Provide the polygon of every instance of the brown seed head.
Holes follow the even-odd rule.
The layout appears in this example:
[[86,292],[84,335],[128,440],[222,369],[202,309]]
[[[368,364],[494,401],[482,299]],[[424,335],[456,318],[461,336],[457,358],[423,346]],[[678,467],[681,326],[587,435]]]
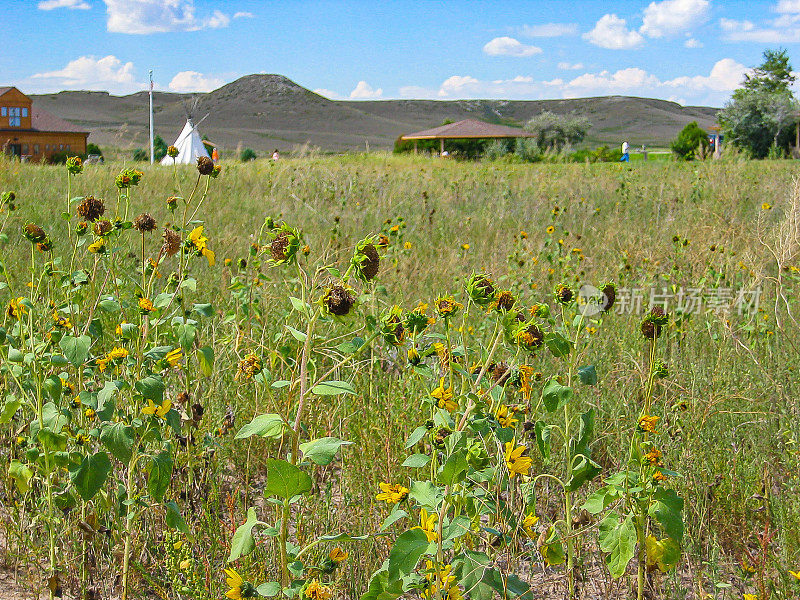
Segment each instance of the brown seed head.
[[103,200],[92,196],[86,196],[78,205],[76,209],[78,215],[87,221],[93,222],[100,218],[105,213],[105,206]]
[[197,169],[200,175],[211,175],[214,169],[214,163],[212,159],[206,156],[202,156],[197,158]]
[[164,241],[162,247],[162,251],[168,256],[173,256],[180,250],[181,240],[180,234],[172,229],[166,227],[164,228],[163,237]]
[[33,243],[37,243],[42,242],[46,239],[46,233],[41,227],[34,223],[28,223],[23,226],[23,234],[27,239]]
[[97,236],[103,236],[111,232],[113,228],[113,226],[110,221],[106,220],[99,220],[94,224],[93,231]]
[[134,219],[133,224],[134,228],[142,234],[151,232],[155,230],[156,226],[156,221],[149,213],[143,213]]
[[373,244],[368,244],[364,247],[362,252],[365,258],[361,264],[361,270],[366,280],[369,281],[375,278],[378,273],[380,264],[380,259],[377,250]]
[[347,315],[351,309],[355,301],[354,296],[346,289],[340,285],[335,285],[326,294],[324,302],[327,309],[331,314],[339,316]]
[[273,260],[279,261],[284,260],[289,243],[289,234],[285,232],[281,232],[271,243],[270,248],[270,252]]

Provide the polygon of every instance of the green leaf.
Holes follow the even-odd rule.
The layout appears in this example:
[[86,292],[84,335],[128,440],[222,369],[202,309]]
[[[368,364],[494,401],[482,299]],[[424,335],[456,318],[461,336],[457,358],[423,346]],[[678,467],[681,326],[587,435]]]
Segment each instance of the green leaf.
[[45,427],[37,432],[36,438],[41,443],[44,448],[54,452],[65,450],[67,445],[67,438],[64,434],[56,433]]
[[619,498],[620,494],[616,487],[612,486],[605,486],[592,493],[587,499],[581,508],[594,515],[599,514]]
[[331,396],[345,393],[354,394],[356,393],[352,385],[348,382],[332,380],[316,384],[311,390],[314,394],[322,396]]
[[15,398],[9,397],[6,401],[3,406],[2,411],[0,411],[0,424],[5,424],[10,423],[13,418],[20,407],[21,406],[21,402]]
[[417,453],[409,456],[404,461],[401,466],[411,468],[419,468],[424,467],[430,462],[431,458],[426,455]]
[[605,561],[612,577],[616,579],[624,575],[627,565],[634,556],[637,539],[637,534],[630,514],[621,521],[617,512],[611,511],[599,525],[599,542],[601,550],[607,554]]
[[253,528],[258,525],[268,525],[256,519],[256,514],[254,508],[250,507],[247,512],[246,522],[237,528],[231,541],[231,551],[227,562],[232,562],[243,556],[250,554],[255,548],[255,541],[252,534]]
[[388,562],[388,568],[389,582],[399,581],[402,577],[410,574],[415,568],[419,560],[428,548],[429,544],[427,536],[423,530],[419,528],[408,530],[399,536],[395,542],[390,552]]
[[285,327],[291,334],[295,339],[302,343],[304,343],[307,337],[305,333],[298,330],[288,325],[284,325]]
[[192,308],[192,312],[204,317],[211,317],[214,313],[212,304],[206,303],[201,304],[194,304]]
[[321,536],[318,539],[322,541],[332,541],[336,542],[355,541],[364,541],[369,539],[370,535],[363,535],[355,536],[345,533],[340,533],[336,534],[329,534]]
[[19,492],[23,494],[27,493],[30,489],[30,481],[34,474],[32,469],[26,465],[22,463],[17,459],[12,459],[8,468],[8,475],[15,483]]
[[547,425],[542,421],[536,421],[534,429],[537,443],[540,453],[545,460],[548,460],[550,456],[550,442],[551,432],[553,427]]
[[580,415],[578,431],[576,437],[570,440],[570,449],[573,456],[580,454],[590,457],[589,445],[593,436],[595,425],[595,414],[593,408]]
[[682,500],[673,489],[658,488],[653,496],[653,502],[648,510],[649,514],[657,520],[665,534],[669,537],[675,540],[680,544],[682,541],[684,530],[684,525],[682,515],[684,504],[683,498]]
[[91,338],[88,336],[75,337],[70,335],[64,335],[58,343],[68,361],[74,366],[78,367],[84,363],[88,355],[89,349],[91,345]]
[[191,323],[186,323],[178,326],[177,331],[178,343],[184,350],[188,351],[193,347],[197,332],[197,327]]
[[410,448],[416,444],[424,437],[428,430],[425,426],[418,426],[411,434],[408,439],[405,446],[406,449]]
[[588,365],[579,368],[578,373],[581,383],[592,386],[596,385],[598,380],[597,377],[596,369],[594,365]]
[[163,399],[163,394],[166,388],[160,376],[154,375],[149,375],[134,383],[135,389],[146,399],[150,399],[157,403],[161,403]]
[[61,379],[56,376],[49,376],[43,383],[43,389],[45,392],[52,400],[57,401],[61,398],[62,392],[62,386]]
[[215,358],[215,354],[213,348],[209,346],[205,346],[197,349],[196,354],[202,374],[206,377],[211,377]]
[[127,464],[131,459],[134,440],[133,428],[121,422],[117,422],[103,427],[100,436],[100,441],[108,450],[113,456],[122,462]]
[[342,445],[349,445],[353,443],[333,437],[323,437],[300,444],[299,448],[305,458],[319,465],[326,465],[330,463]]
[[116,313],[121,311],[121,307],[119,302],[112,297],[108,297],[98,302],[98,307],[103,311],[109,313]]
[[660,571],[665,573],[672,569],[679,563],[681,554],[679,544],[671,538],[667,537],[660,540],[650,534],[645,540],[646,556],[648,567],[657,566]]
[[552,412],[564,406],[572,400],[574,394],[573,390],[569,387],[561,385],[557,380],[553,378],[548,381],[545,385],[542,392],[542,397],[545,407],[548,412]]
[[584,455],[581,454],[574,457],[572,463],[570,477],[566,484],[567,491],[574,491],[580,488],[583,484],[597,476],[602,470],[599,465]]
[[265,489],[265,496],[277,496],[288,500],[294,496],[300,494],[310,491],[312,487],[312,480],[308,475],[297,467],[281,459],[266,459],[267,473],[267,483]]
[[460,482],[465,478],[468,467],[467,456],[467,452],[463,449],[452,453],[447,459],[445,463],[439,470],[439,481],[445,485],[453,485]]
[[268,438],[278,439],[283,435],[285,428],[285,424],[282,418],[276,414],[265,414],[254,417],[251,422],[243,426],[236,435],[234,439],[243,439],[256,435]]
[[190,533],[189,528],[177,504],[173,501],[170,501],[165,504],[166,508],[166,522],[167,526],[186,534]]
[[381,525],[380,530],[381,532],[384,531],[393,524],[403,518],[409,516],[407,512],[399,507],[399,504],[397,504],[392,511],[386,518]]
[[276,380],[270,384],[270,387],[274,389],[280,389],[287,386],[291,385],[291,381],[285,380]]
[[86,501],[91,500],[103,486],[112,468],[110,460],[108,456],[105,452],[101,451],[98,453],[84,457],[80,465],[76,470],[71,472],[71,479],[81,497]]
[[309,308],[308,304],[299,299],[295,297],[288,297],[292,305],[293,309],[303,314],[307,314]]
[[562,358],[568,356],[572,349],[572,343],[559,333],[555,332],[550,332],[545,335],[545,343],[553,356],[557,358]]
[[368,588],[366,592],[360,596],[359,600],[395,600],[403,594],[403,587],[402,580],[395,581],[390,584],[388,572],[383,568],[374,573],[370,580]]
[[280,583],[272,581],[263,583],[256,588],[256,592],[263,597],[273,597],[279,594],[281,590]]
[[168,450],[163,450],[151,458],[148,469],[147,489],[153,499],[157,502],[161,502],[168,488],[172,476],[173,462],[172,456]]
[[466,550],[463,554],[454,557],[452,562],[454,565],[454,573],[458,578],[464,589],[469,591],[469,595],[472,600],[493,600],[494,596],[494,591],[492,587],[482,582],[484,575],[491,569],[489,557],[485,553]]
[[443,490],[430,481],[413,481],[410,488],[409,497],[418,503],[421,507],[425,508],[429,511],[437,512],[438,507],[443,497]]
[[509,574],[505,576],[499,571],[493,568],[485,571],[481,581],[481,583],[490,587],[499,594],[502,600],[510,600],[516,598],[520,598],[523,600],[534,600],[534,598],[530,585],[522,580],[517,576],[513,574]]

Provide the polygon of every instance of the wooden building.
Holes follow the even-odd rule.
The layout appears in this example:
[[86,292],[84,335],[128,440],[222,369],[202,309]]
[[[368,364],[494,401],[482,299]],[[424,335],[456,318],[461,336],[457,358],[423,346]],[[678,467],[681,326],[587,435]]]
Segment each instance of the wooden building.
[[5,153],[25,159],[35,161],[49,160],[53,154],[66,151],[72,155],[86,153],[87,140],[89,133],[49,113],[33,106],[32,100],[14,87],[0,87],[0,149]]

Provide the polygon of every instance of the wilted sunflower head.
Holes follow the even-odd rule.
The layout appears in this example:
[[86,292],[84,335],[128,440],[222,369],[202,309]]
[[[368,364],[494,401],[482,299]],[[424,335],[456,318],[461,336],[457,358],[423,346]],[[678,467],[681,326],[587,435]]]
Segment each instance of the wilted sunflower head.
[[179,233],[168,227],[164,227],[162,250],[167,256],[173,256],[180,250],[181,244],[181,237]]
[[167,155],[172,158],[174,158],[178,156],[179,152],[178,148],[174,145],[170,145],[167,149]]
[[41,241],[36,244],[38,250],[42,252],[50,252],[53,248],[53,240],[49,237],[45,237],[45,239]]
[[380,257],[375,245],[376,239],[374,236],[368,236],[362,240],[357,244],[351,261],[351,265],[357,278],[365,282],[369,282],[377,276],[380,266]]
[[151,232],[155,230],[156,226],[156,221],[150,214],[146,213],[142,213],[134,219],[133,223],[133,227],[142,234]]
[[355,303],[355,297],[353,293],[342,285],[337,284],[328,288],[325,293],[322,299],[322,304],[325,311],[332,315],[339,316],[344,316],[348,314]]
[[550,310],[548,305],[541,303],[537,303],[532,306],[529,310],[531,316],[534,317],[545,319],[550,316]]
[[534,323],[528,323],[526,322],[519,327],[515,334],[515,341],[524,349],[531,352],[541,347],[544,341],[544,334],[540,328]]
[[200,175],[211,175],[214,169],[214,163],[212,159],[207,156],[202,156],[197,158],[197,169]]
[[83,219],[90,222],[93,222],[100,218],[105,212],[105,206],[103,200],[90,195],[85,197],[78,205],[76,209],[77,214]]
[[496,293],[491,306],[497,310],[504,312],[510,311],[513,307],[516,300],[512,292],[508,290],[504,290]]
[[83,166],[82,159],[78,156],[71,156],[66,161],[66,167],[69,173],[74,175],[79,174],[83,171]]
[[397,346],[402,344],[405,338],[406,333],[403,320],[403,312],[401,307],[395,305],[383,314],[381,318],[381,333],[384,339],[390,344]]
[[453,297],[448,295],[439,297],[436,299],[434,304],[438,314],[444,319],[448,319],[454,315],[459,310],[464,307],[462,304],[455,301]]
[[104,219],[96,222],[93,227],[93,231],[96,235],[101,236],[105,236],[109,234],[114,228],[111,222]]
[[603,310],[606,311],[610,310],[613,306],[615,302],[616,298],[616,287],[615,283],[611,282],[607,282],[601,287],[601,291],[603,295]]
[[555,298],[560,304],[565,305],[572,301],[574,297],[574,293],[572,289],[564,283],[558,285],[555,291]]
[[669,318],[661,306],[654,306],[651,311],[643,320],[641,326],[641,330],[642,334],[646,339],[653,340],[661,336],[662,327],[668,323]]
[[501,362],[494,364],[494,363],[489,366],[488,371],[493,381],[499,384],[503,384],[509,377],[511,373],[507,363],[501,361]]
[[28,222],[22,227],[23,236],[27,239],[32,243],[37,243],[42,242],[47,238],[45,231],[41,227],[34,223]]
[[297,253],[300,248],[302,239],[299,230],[292,228],[284,222],[275,231],[275,236],[270,245],[270,250],[271,260],[274,265],[288,264],[296,260]]
[[467,292],[473,302],[481,306],[484,306],[490,303],[494,297],[496,291],[493,281],[488,275],[481,273],[477,274],[473,273],[467,282],[466,287]]

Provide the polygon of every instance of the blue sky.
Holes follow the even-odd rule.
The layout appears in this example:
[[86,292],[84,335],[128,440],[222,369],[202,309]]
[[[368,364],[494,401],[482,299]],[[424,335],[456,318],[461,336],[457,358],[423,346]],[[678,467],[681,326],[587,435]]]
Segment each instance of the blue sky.
[[375,1],[291,0],[2,0],[6,44],[0,56],[1,85],[15,85],[28,94],[81,88],[124,94],[146,88],[148,70],[152,68],[157,89],[177,91],[210,91],[245,74],[278,73],[331,98],[424,98],[447,99],[476,98],[535,99],[621,94],[665,98],[688,104],[722,105],[741,81],[746,69],[759,63],[764,48],[787,48],[795,64],[800,66],[800,0],[737,1],[705,0],[659,0],[646,2],[593,0],[555,1],[393,0]]

